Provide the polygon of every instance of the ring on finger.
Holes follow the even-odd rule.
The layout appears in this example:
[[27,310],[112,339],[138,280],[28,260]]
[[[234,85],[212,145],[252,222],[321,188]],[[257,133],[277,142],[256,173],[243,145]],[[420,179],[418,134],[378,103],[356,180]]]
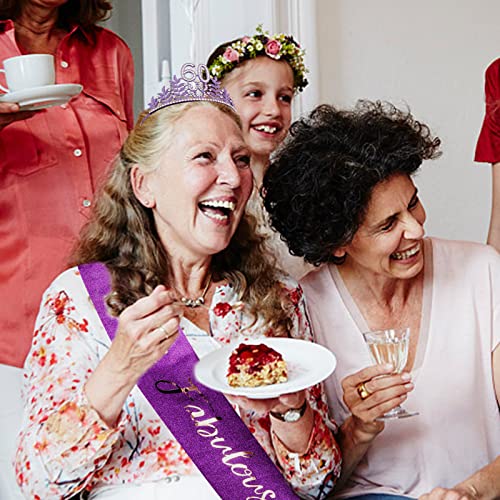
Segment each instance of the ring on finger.
[[162,340],[167,340],[173,336],[178,332],[175,329],[173,332],[169,333],[166,329],[164,325],[160,325],[157,329],[161,331],[164,335],[164,339]]
[[356,389],[361,399],[363,400],[370,396],[372,394],[367,388],[364,382],[361,383],[356,386]]

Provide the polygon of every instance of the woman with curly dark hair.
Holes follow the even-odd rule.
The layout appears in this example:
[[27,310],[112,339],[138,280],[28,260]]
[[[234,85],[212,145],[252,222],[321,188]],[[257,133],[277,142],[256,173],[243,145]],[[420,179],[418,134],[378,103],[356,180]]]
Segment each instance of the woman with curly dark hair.
[[0,363],[21,367],[29,349],[40,294],[63,268],[80,229],[87,219],[95,190],[133,125],[133,61],[129,48],[116,34],[95,24],[109,17],[112,6],[109,0],[0,0],[0,66],[6,59],[33,54],[48,54],[54,57],[55,84],[9,93],[8,102],[3,98],[0,104],[0,196],[3,216],[1,224],[0,269]]
[[[342,471],[346,483],[337,496],[379,498],[402,496],[442,499],[500,498],[500,310],[500,257],[494,249],[485,245],[424,237],[425,212],[412,178],[424,160],[438,157],[440,140],[434,137],[427,126],[415,120],[412,115],[389,104],[362,101],[352,110],[339,110],[325,104],[291,126],[291,134],[264,177],[263,192],[272,224],[288,244],[291,252],[316,265],[327,264],[302,280],[317,340],[336,352],[338,363],[335,373],[326,383],[329,404],[337,422],[342,422],[340,440],[344,455],[351,458]],[[370,355],[363,332],[410,328],[409,353],[403,373],[394,373],[395,364],[370,366]],[[407,409],[420,412],[419,416],[385,423],[379,419],[407,399]]]

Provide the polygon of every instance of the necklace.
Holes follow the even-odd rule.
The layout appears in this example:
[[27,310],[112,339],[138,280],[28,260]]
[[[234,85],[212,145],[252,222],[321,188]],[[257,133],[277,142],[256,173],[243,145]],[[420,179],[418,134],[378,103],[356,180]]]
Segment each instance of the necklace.
[[183,296],[180,297],[180,302],[187,307],[192,308],[196,308],[205,304],[205,297],[208,290],[212,281],[212,274],[210,274],[209,278],[205,287],[202,293],[199,297],[195,299]]

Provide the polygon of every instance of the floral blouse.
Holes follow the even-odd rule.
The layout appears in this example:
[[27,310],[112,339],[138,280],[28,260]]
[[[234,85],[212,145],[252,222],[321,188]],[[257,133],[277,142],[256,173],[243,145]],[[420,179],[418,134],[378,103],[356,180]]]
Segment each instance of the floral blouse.
[[[35,499],[68,498],[80,491],[121,484],[164,480],[168,476],[201,474],[137,387],[129,394],[116,427],[110,428],[91,407],[85,397],[84,384],[109,349],[111,342],[96,312],[77,268],[72,268],[61,274],[45,293],[37,320],[32,347],[25,365],[23,396],[25,412],[15,463],[17,480],[26,497]],[[329,419],[323,387],[319,385],[308,390],[308,400],[315,413],[314,426],[307,451],[300,455],[289,451],[272,432],[269,415],[240,410],[239,414],[273,461],[275,461],[298,494],[307,498],[321,498],[329,492],[340,472],[340,452],[332,432],[337,428]],[[259,322],[241,332],[251,321],[237,305],[241,304],[233,288],[227,284],[216,288],[209,312],[211,336],[184,318],[180,324],[199,357],[217,348],[219,344],[258,335]],[[287,283],[282,285],[294,305],[292,337],[312,340],[312,333],[300,287]]]

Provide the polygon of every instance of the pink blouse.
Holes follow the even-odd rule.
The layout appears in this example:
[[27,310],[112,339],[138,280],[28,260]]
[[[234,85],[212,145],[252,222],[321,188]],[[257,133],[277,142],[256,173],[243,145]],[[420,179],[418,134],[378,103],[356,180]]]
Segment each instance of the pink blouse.
[[[336,498],[345,498],[368,494],[399,495],[417,498],[436,487],[451,488],[500,456],[500,413],[494,383],[492,354],[500,345],[500,255],[492,247],[475,243],[428,238],[424,240],[425,261],[421,319],[412,378],[415,387],[403,405],[408,411],[417,411],[419,415],[409,418],[386,421],[384,430],[376,437]],[[335,350],[337,365],[334,373],[325,383],[330,408],[338,423],[342,423],[351,413],[343,400],[342,379],[374,363],[361,333],[371,329],[344,282],[337,267],[331,264],[309,275],[302,281],[318,343]]]
[[[110,341],[99,319],[77,269],[73,268],[60,275],[45,293],[38,318],[32,347],[26,362],[24,391],[25,413],[15,465],[18,481],[25,495],[31,498],[67,498],[85,488],[89,490],[126,483],[163,480],[167,477],[200,474],[196,467],[157,415],[138,388],[134,388],[128,397],[118,424],[115,428],[108,427],[86,401],[83,385],[110,348]],[[329,492],[340,472],[340,452],[333,435],[335,424],[328,419],[328,412],[322,384],[308,390],[308,400],[315,413],[313,430],[307,451],[300,455],[289,451],[272,432],[269,415],[240,410],[240,416],[272,459],[278,464],[286,478],[302,496],[316,498]],[[217,348],[222,343],[262,335],[262,321],[247,329],[243,335],[240,331],[251,324],[251,319],[238,308],[231,307],[240,301],[231,285],[217,287],[209,311],[211,336],[183,318],[181,325],[199,357]],[[301,289],[287,282],[282,286],[294,305],[290,336],[313,341]]]
[[[32,118],[12,123],[0,129],[0,363],[21,366],[30,347],[35,319],[41,295],[53,279],[66,267],[67,258],[82,225],[86,222],[95,191],[132,126],[133,63],[131,54],[125,43],[109,30],[98,28],[87,31],[75,26],[60,42],[55,55],[56,83],[81,83],[84,88],[82,93],[67,104],[39,111]],[[0,60],[23,54],[15,39],[14,25],[11,21],[0,22]],[[5,84],[4,75],[0,73],[0,83]]]

